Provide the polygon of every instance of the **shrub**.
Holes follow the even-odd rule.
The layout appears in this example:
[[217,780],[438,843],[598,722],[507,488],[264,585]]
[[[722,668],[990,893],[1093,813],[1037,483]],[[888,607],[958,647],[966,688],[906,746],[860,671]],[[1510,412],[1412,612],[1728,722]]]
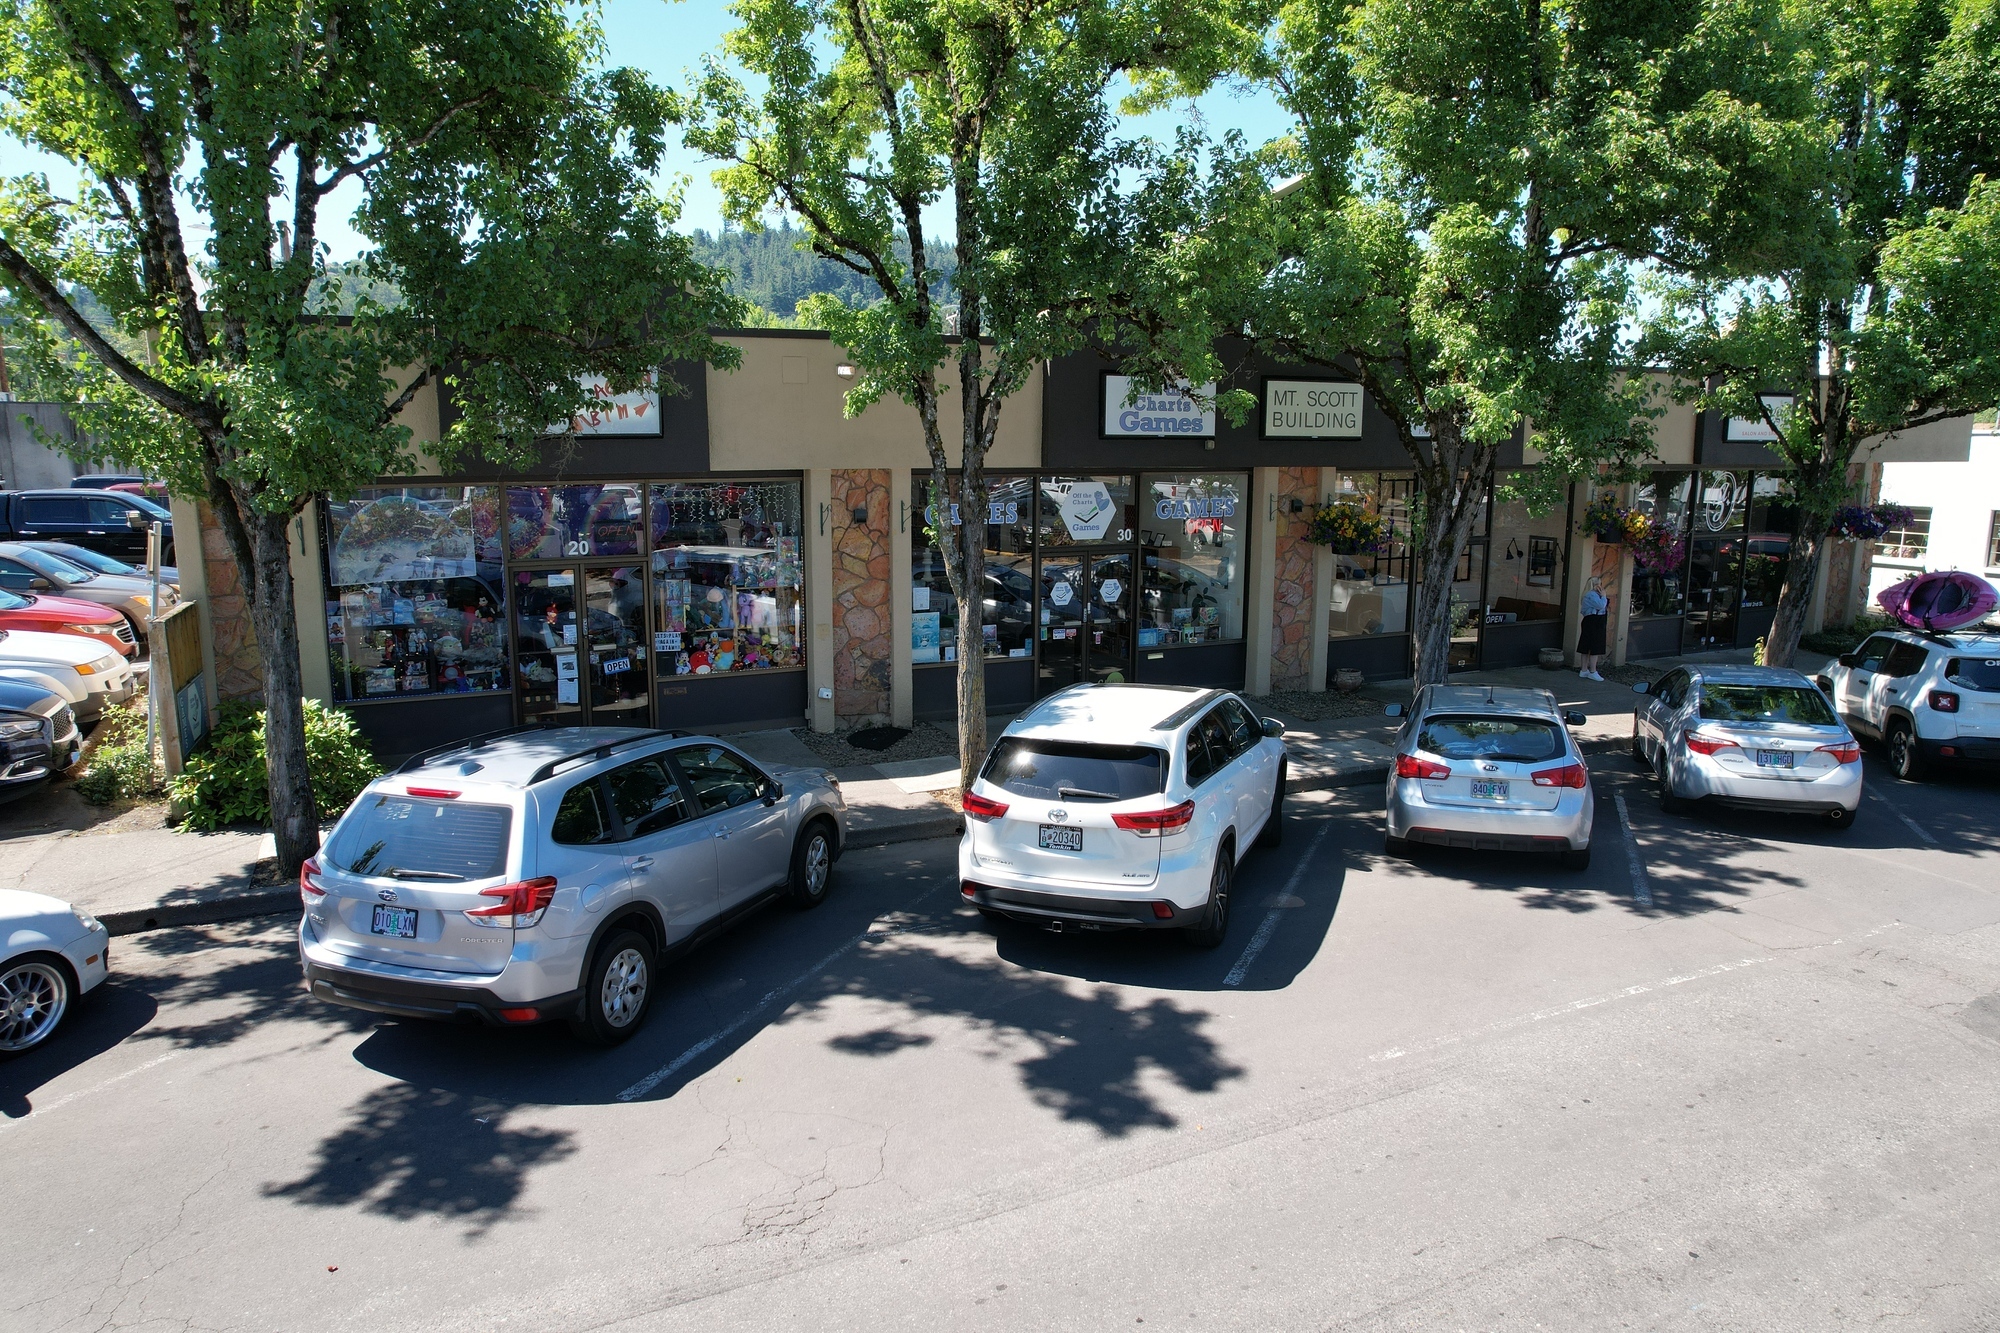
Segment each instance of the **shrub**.
[[108,709],[99,723],[87,768],[76,784],[77,793],[90,804],[102,806],[121,799],[135,799],[159,795],[164,789],[163,774],[147,752],[144,699]]
[[1830,626],[1818,632],[1802,635],[1799,648],[1814,653],[1836,656],[1852,651],[1872,633],[1904,628],[1884,615],[1864,613],[1858,616],[1851,626],[1841,627]]
[[[207,832],[237,822],[268,823],[270,818],[263,709],[240,705],[227,706],[206,747],[187,761],[183,772],[170,783],[171,795],[186,808],[186,828]],[[346,713],[306,699],[304,715],[308,769],[322,815],[342,810],[382,770]]]

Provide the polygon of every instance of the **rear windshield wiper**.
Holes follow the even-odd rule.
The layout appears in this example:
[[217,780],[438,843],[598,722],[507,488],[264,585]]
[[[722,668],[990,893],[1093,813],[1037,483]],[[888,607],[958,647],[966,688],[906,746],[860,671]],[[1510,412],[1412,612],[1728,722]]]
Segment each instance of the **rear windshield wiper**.
[[1057,791],[1058,797],[1062,799],[1082,799],[1115,800],[1121,799],[1117,794],[1070,787],[1059,787]]
[[447,872],[391,867],[383,872],[386,877],[402,880],[419,880],[462,881],[465,877]]

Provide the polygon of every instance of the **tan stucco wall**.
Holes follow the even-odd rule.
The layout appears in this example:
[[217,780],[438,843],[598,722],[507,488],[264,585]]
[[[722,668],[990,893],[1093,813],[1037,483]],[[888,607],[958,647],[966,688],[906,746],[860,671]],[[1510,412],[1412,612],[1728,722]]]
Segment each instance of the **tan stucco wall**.
[[[742,366],[732,372],[710,368],[707,373],[710,467],[716,471],[794,470],[815,467],[915,469],[930,465],[917,413],[901,401],[880,401],[852,420],[843,415],[843,396],[853,383],[834,372],[847,358],[842,348],[824,338],[733,337],[725,339],[742,349]],[[986,465],[997,468],[1027,468],[1039,465],[1043,377],[1039,365],[1023,388],[1003,404],[998,435]],[[940,414],[947,453],[955,462],[959,454],[956,378],[953,374]]]

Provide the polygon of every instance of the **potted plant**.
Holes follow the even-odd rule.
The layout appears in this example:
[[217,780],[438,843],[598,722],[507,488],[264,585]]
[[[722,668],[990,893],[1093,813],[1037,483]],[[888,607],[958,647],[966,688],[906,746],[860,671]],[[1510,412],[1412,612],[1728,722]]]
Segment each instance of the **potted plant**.
[[1305,539],[1315,544],[1326,546],[1337,555],[1378,554],[1386,548],[1386,526],[1380,517],[1368,511],[1364,506],[1351,502],[1334,502],[1312,510]]

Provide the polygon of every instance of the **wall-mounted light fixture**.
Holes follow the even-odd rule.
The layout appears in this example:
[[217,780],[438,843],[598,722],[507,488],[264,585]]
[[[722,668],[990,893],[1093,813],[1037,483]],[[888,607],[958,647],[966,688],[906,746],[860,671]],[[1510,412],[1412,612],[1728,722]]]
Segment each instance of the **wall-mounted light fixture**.
[[827,522],[832,510],[832,504],[828,502],[820,502],[818,506],[819,530],[821,536],[827,536]]
[[853,378],[856,374],[856,368],[852,363],[843,362],[836,365],[835,372],[837,377],[845,379]]
[[900,500],[899,523],[899,533],[908,533],[908,518],[910,506],[909,500]]

